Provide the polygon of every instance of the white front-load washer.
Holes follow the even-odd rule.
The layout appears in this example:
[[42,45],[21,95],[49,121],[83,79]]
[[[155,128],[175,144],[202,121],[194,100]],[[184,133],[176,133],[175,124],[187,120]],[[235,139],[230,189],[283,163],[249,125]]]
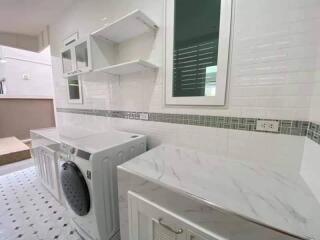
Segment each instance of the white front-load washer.
[[116,131],[109,131],[104,133],[96,134],[72,141],[61,143],[61,151],[65,153],[60,173],[61,186],[67,203],[67,206],[72,216],[72,220],[77,231],[84,239],[93,240],[113,240],[120,239],[117,178],[117,166],[146,151],[146,137],[142,135]]

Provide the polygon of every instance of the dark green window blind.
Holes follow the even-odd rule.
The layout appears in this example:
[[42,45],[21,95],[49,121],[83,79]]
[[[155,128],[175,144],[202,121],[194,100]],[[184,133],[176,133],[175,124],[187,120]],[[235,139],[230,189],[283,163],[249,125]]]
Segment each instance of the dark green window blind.
[[175,16],[174,39],[173,86],[173,96],[177,97],[198,96],[215,96],[216,79],[218,52],[219,29],[220,21],[220,0],[175,0]]

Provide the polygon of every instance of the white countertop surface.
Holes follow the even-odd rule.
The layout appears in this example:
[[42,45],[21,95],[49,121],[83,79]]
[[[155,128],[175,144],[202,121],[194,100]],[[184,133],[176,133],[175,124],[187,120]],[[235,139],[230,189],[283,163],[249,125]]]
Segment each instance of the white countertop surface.
[[267,226],[307,239],[320,239],[320,205],[307,186],[299,175],[288,177],[283,174],[249,162],[226,159],[219,156],[209,155],[196,151],[169,145],[162,145],[143,154],[124,164],[119,167],[124,170],[143,177],[149,180],[178,192],[194,197],[210,205],[244,217],[249,220]]
[[30,130],[30,132],[34,133],[41,136],[51,140],[55,142],[60,143],[61,140],[60,139],[59,134],[56,128],[44,128],[42,129],[38,129]]
[[63,142],[70,142],[76,140],[74,139],[78,139],[89,136],[95,133],[95,132],[85,129],[74,127],[65,127],[63,128],[51,128],[35,129],[30,131],[34,133],[44,137],[58,143]]

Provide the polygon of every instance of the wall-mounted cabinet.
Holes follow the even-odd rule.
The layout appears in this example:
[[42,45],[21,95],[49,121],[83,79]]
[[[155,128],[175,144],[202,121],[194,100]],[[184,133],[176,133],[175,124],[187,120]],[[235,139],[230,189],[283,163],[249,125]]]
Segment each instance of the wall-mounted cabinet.
[[86,39],[78,40],[64,48],[61,52],[63,75],[64,77],[68,77],[88,72],[92,70],[92,61],[91,52],[90,39],[88,38]]
[[64,78],[68,78],[74,76],[90,72],[93,70],[108,66],[114,63],[114,44],[111,42],[106,40],[99,37],[89,37],[85,39],[78,40],[67,46],[61,51],[61,55],[63,75]]
[[[127,15],[93,32],[87,39],[81,40],[77,40],[64,48],[61,52],[63,75],[65,78],[93,71],[96,72],[104,72],[109,74],[121,76],[125,74],[129,74],[141,71],[157,69],[157,66],[145,60],[137,53],[134,59],[126,59],[126,61],[121,60],[121,56],[127,55],[125,48],[118,47],[121,43],[121,46],[126,45],[128,41],[145,33],[152,32],[156,33],[158,28],[154,21],[145,14],[139,10],[135,10]],[[144,43],[139,42],[140,45]]]

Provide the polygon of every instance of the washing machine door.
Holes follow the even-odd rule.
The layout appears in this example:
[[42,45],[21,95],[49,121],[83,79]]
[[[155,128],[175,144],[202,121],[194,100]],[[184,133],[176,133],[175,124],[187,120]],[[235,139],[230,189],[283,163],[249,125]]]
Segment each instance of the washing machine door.
[[76,214],[80,216],[84,216],[87,215],[90,209],[90,196],[87,184],[84,177],[76,164],[70,161],[63,163],[60,175],[62,188],[66,199],[69,205]]

